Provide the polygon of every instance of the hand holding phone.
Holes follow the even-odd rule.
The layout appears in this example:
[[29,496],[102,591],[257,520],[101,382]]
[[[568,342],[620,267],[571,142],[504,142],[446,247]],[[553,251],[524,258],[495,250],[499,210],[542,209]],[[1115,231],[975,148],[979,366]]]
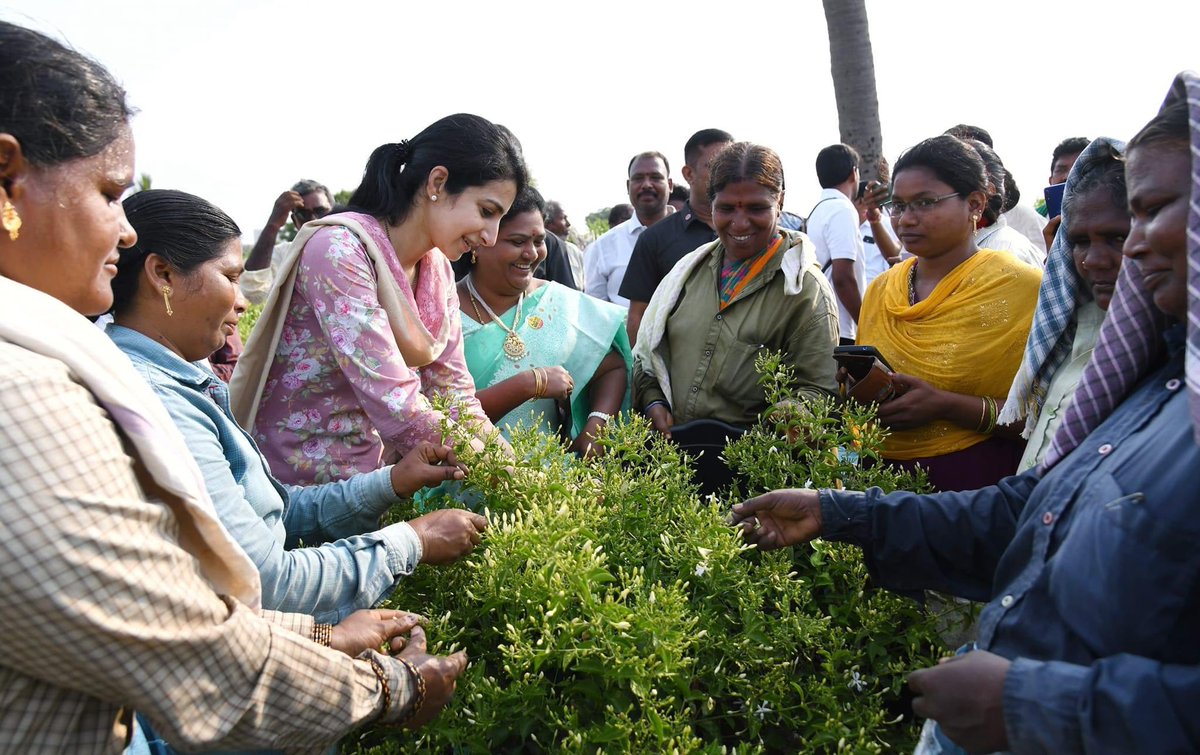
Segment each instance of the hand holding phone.
[[862,404],[882,403],[896,396],[897,392],[891,376],[894,371],[886,361],[873,346],[855,346],[835,346],[833,357],[846,370],[849,377],[849,396]]

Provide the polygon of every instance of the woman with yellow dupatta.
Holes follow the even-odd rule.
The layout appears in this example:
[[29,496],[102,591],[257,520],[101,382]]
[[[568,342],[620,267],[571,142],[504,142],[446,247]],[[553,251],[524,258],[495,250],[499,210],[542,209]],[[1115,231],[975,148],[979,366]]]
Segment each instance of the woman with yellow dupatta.
[[1017,432],[997,425],[997,418],[1020,362],[1038,295],[1041,272],[1006,253],[976,248],[975,231],[987,201],[985,166],[973,148],[954,137],[945,135],[925,140],[906,152],[896,164],[891,201],[885,204],[902,245],[915,256],[890,269],[874,281],[864,297],[857,337],[859,344],[874,346],[893,368],[898,396],[880,406],[879,419],[893,430],[882,455],[890,462],[928,469],[930,481],[938,490],[969,490],[987,486],[1016,471],[1024,445]]

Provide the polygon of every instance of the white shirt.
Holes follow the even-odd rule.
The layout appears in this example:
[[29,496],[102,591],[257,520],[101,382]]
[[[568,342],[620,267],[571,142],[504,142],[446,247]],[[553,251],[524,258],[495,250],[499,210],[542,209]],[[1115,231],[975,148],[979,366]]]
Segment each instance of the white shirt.
[[584,290],[586,279],[584,268],[584,253],[577,245],[570,241],[562,239],[568,259],[569,265],[577,287],[580,290]]
[[1045,256],[1025,236],[1008,226],[1006,217],[1002,214],[994,224],[978,231],[975,241],[978,248],[1009,252],[1022,262],[1040,269],[1044,268]]
[[[853,267],[860,298],[866,290],[865,255],[857,208],[847,196],[837,189],[825,188],[807,221],[807,235],[813,240],[817,260],[832,285],[832,260],[837,259],[853,260]],[[856,322],[839,299],[838,304],[840,337],[854,339],[856,332]]]
[[284,241],[276,244],[273,248],[269,266],[258,270],[244,270],[239,280],[242,293],[250,304],[263,304],[269,294],[281,263],[292,242]]
[[1029,239],[1034,246],[1041,252],[1044,258],[1047,251],[1042,231],[1049,221],[1030,207],[1018,204],[1003,214],[1009,226]]
[[629,301],[618,293],[637,238],[645,229],[636,214],[628,220],[611,229],[593,242],[586,250],[584,262],[585,294],[626,307],[630,306]]
[[[865,265],[865,279],[867,288],[875,278],[889,269],[890,265],[875,241],[875,233],[869,221],[864,221],[859,228],[863,241]],[[881,225],[898,248],[900,246],[897,235],[886,217]]]

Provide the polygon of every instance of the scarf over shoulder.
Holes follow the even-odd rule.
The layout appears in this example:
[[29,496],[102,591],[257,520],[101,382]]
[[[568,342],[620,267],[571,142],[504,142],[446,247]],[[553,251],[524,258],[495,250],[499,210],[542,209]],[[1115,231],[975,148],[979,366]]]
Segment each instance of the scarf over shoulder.
[[[1053,443],[1039,470],[1044,473],[1083,442],[1131,392],[1145,374],[1153,368],[1163,347],[1163,333],[1170,321],[1154,304],[1151,293],[1145,288],[1140,263],[1127,259],[1122,266],[1112,301],[1092,355]],[[1187,219],[1188,289],[1185,359],[1186,380],[1195,441],[1200,445],[1200,156],[1200,77],[1190,71],[1177,75],[1163,107],[1182,99],[1188,101],[1192,186]]]
[[[1007,253],[981,249],[944,277],[925,300],[909,305],[908,276],[919,258],[910,258],[890,269],[874,281],[864,298],[857,338],[859,344],[874,346],[897,373],[913,375],[941,389],[974,396],[1006,397],[1020,362],[1036,303],[1042,271],[1020,262]],[[897,461],[936,457],[968,448],[990,437],[941,419],[911,430],[893,432],[885,441],[884,456]]]
[[[704,263],[722,243],[718,240],[701,246],[681,259],[657,287],[643,315],[637,342],[633,349],[633,355],[641,364],[641,369],[654,377],[665,396],[672,397],[669,373],[669,348],[665,341],[668,320],[678,301],[685,282],[698,266]],[[827,280],[820,272],[812,242],[804,233],[780,228],[786,246],[779,271],[784,275],[784,295],[793,296],[801,292],[803,275],[808,271],[821,281],[829,296],[833,296]]]
[[[198,559],[200,571],[218,593],[229,595],[256,610],[261,609],[261,587],[257,568],[219,522],[202,475],[175,424],[149,385],[138,375],[128,358],[105,334],[77,312],[47,294],[0,276],[0,338],[37,354],[60,361],[67,366],[75,379],[90,391],[132,445],[139,460],[166,495],[165,504],[172,509],[179,524],[179,544]],[[70,445],[71,438],[61,438],[63,445]]]
[[[355,234],[364,247],[375,271],[380,305],[387,314],[390,327],[406,364],[414,369],[431,363],[445,350],[449,333],[449,316],[443,316],[432,334],[422,321],[411,293],[401,288],[390,271],[382,250],[354,213],[342,213],[311,221],[303,226],[287,251],[259,319],[246,344],[230,383],[232,412],[243,428],[253,428],[261,398],[279,343],[287,317],[304,246],[313,235],[326,226],[343,226]],[[430,265],[423,269],[436,274],[438,266]]]
[[[1049,252],[1032,325],[1019,372],[1014,380],[1004,407],[997,420],[1001,424],[1008,425],[1024,419],[1023,437],[1028,437],[1036,424],[1054,376],[1070,357],[1078,324],[1077,312],[1092,297],[1076,270],[1067,236],[1071,216],[1069,202],[1064,202],[1061,224]],[[1089,144],[1079,156],[1072,168],[1066,182],[1064,198],[1072,196],[1077,188],[1092,172],[1109,164],[1110,149],[1123,156],[1124,142],[1102,137]]]

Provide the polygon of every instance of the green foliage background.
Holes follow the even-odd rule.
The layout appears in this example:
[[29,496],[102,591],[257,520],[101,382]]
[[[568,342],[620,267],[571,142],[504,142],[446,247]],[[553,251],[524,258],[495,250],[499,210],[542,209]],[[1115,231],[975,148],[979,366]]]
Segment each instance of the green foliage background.
[[238,321],[238,326],[239,334],[243,343],[247,342],[251,331],[257,322],[262,312],[262,305],[258,304],[250,304],[247,308]]
[[[872,589],[858,549],[824,542],[766,553],[747,545],[724,521],[741,492],[702,501],[691,483],[688,461],[636,417],[610,425],[603,458],[585,463],[565,454],[552,438],[518,432],[512,446],[525,462],[516,468],[495,450],[460,454],[469,464],[468,485],[492,519],[482,548],[458,565],[433,569],[424,567],[402,582],[389,604],[430,616],[431,653],[466,648],[473,661],[459,681],[456,698],[437,720],[417,732],[378,730],[344,743],[345,750],[375,753],[458,752],[910,752],[917,734],[902,693],[905,674],[944,653],[935,623],[915,602]],[[760,427],[733,443],[725,453],[751,494],[782,486],[923,487],[924,481],[861,461],[873,457],[883,435],[867,410],[836,411],[832,403],[802,407],[790,399],[790,377],[774,358],[760,364],[769,398],[781,407]],[[428,501],[396,514],[406,518],[421,513]]]

